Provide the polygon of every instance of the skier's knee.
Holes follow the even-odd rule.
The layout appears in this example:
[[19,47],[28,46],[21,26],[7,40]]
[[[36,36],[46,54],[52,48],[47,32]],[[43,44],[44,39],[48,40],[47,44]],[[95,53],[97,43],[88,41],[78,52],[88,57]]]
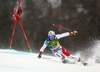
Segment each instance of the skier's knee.
[[71,55],[63,46],[62,49],[63,54],[67,55],[65,56],[70,56]]
[[53,55],[57,57],[62,58],[62,56],[56,52],[54,52]]

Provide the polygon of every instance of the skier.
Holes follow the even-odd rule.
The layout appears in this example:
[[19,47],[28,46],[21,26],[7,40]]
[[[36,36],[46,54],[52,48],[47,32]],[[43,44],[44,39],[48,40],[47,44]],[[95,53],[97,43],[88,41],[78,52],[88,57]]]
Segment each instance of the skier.
[[14,10],[16,14],[17,15],[13,15],[13,17],[15,21],[19,21],[19,16],[20,18],[22,14],[22,10],[21,6],[19,6],[17,12],[16,12],[15,8]]
[[69,52],[62,46],[60,45],[59,40],[61,38],[71,35],[76,35],[77,31],[69,32],[67,32],[60,34],[55,35],[55,32],[52,30],[51,29],[48,33],[48,37],[44,42],[43,46],[41,47],[40,52],[38,56],[38,58],[41,58],[42,54],[47,46],[52,50],[54,56],[55,54],[56,57],[60,57],[63,63],[64,63],[68,62],[65,60],[65,56],[67,56],[69,58],[77,60],[79,62],[83,63],[85,66],[85,61],[80,58],[73,55]]

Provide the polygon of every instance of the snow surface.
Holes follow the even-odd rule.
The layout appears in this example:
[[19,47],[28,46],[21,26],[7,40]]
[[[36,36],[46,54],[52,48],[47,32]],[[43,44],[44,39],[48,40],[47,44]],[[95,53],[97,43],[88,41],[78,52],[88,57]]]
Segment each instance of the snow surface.
[[70,63],[63,64],[59,58],[52,56],[42,55],[42,57],[50,58],[52,59],[42,59],[44,58],[39,59],[37,58],[38,54],[32,53],[22,52],[14,50],[9,51],[8,49],[0,49],[0,72],[99,72],[100,70],[100,64],[95,63],[94,59],[89,59],[88,61],[89,65],[88,66],[84,66],[80,63],[77,62],[75,63],[70,64]]

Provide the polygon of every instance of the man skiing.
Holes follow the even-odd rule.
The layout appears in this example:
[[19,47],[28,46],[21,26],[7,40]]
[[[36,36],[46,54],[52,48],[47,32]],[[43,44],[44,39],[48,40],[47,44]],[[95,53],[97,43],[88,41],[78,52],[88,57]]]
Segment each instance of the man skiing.
[[85,61],[82,60],[82,59],[71,54],[62,46],[60,45],[59,40],[59,39],[70,35],[74,35],[78,32],[77,31],[69,32],[67,32],[60,34],[55,35],[55,32],[52,30],[51,29],[48,33],[48,38],[45,40],[43,45],[40,50],[40,55],[39,53],[38,58],[41,58],[42,54],[47,46],[50,48],[55,56],[61,58],[62,62],[65,63],[66,63],[65,56],[67,56],[69,58],[77,60],[79,62],[83,63],[85,66]]

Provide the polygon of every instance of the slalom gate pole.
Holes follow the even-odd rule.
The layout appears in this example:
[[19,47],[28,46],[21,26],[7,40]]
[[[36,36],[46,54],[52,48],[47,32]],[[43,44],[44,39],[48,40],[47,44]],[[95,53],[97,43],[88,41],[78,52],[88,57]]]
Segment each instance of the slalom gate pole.
[[13,39],[16,26],[16,22],[17,22],[16,20],[14,26],[12,36],[9,49],[10,51],[11,49]]
[[57,25],[53,24],[53,26],[55,26],[61,28],[65,30],[72,31],[68,29]]
[[26,35],[22,25],[20,19],[19,21],[20,25],[24,34],[26,40],[30,51],[31,54],[32,52],[31,47],[30,46]]
[[21,0],[19,0],[19,5],[20,7]]

